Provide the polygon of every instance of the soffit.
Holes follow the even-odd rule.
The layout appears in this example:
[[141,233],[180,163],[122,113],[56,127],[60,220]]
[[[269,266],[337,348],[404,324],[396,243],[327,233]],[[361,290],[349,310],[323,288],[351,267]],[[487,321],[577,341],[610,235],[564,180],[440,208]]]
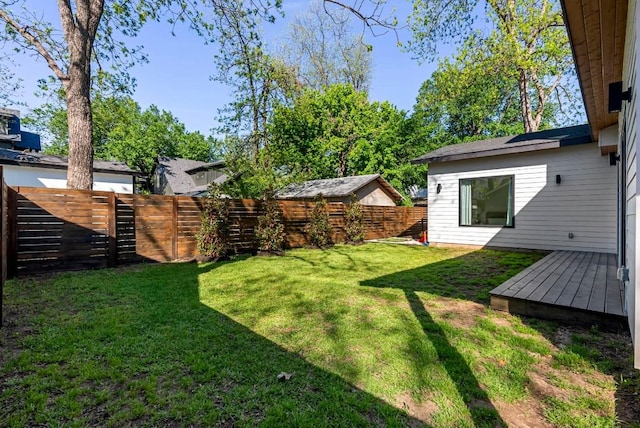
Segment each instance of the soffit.
[[608,114],[608,85],[613,82],[622,80],[622,76],[627,10],[627,0],[562,0],[565,19],[587,114],[593,138],[597,139],[599,130],[617,123],[618,113]]

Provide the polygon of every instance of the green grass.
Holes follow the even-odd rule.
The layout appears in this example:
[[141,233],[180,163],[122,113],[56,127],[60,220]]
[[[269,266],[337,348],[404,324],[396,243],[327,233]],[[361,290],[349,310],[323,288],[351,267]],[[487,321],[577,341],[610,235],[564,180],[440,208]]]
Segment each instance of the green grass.
[[[547,338],[555,327],[552,323],[529,322],[487,309],[488,291],[542,256],[538,254],[372,244],[354,247],[338,246],[328,250],[294,250],[281,257],[240,257],[225,263],[152,265],[60,275],[50,279],[9,280],[5,292],[5,327],[0,333],[0,426],[49,425],[85,426],[89,425],[358,426],[491,426],[516,423],[518,415],[508,410],[525,406],[540,410],[538,417],[563,426],[611,426],[615,418],[613,403],[614,381],[591,361],[598,356],[577,339],[573,346],[560,351]],[[538,392],[532,374],[546,379],[560,398]],[[571,389],[575,375],[594,388]],[[276,378],[280,372],[293,373],[292,379],[282,382]]]

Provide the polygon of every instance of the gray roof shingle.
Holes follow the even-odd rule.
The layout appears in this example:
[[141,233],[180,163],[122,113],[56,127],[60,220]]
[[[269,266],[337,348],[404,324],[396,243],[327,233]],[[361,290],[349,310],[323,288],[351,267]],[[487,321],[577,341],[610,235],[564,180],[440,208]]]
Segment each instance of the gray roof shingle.
[[[0,149],[0,164],[5,164],[58,169],[67,169],[68,165],[68,158],[63,156],[51,155],[38,152],[25,152],[8,149]],[[140,175],[140,172],[129,168],[125,163],[121,162],[98,160],[94,160],[94,171],[116,174],[136,175]]]
[[312,180],[301,183],[293,183],[283,188],[276,192],[276,197],[280,199],[311,199],[321,194],[325,197],[346,197],[368,184],[377,180],[380,184],[391,196],[395,200],[401,200],[402,196],[385,180],[378,174],[365,175],[327,179]]
[[[204,185],[196,186],[189,172],[195,172],[208,169],[215,167],[220,167],[224,166],[224,161],[211,162],[211,163],[187,159],[177,158],[160,157],[158,167],[165,177],[174,194],[186,194],[194,196],[198,196],[206,193],[208,185]],[[226,174],[213,181],[220,184],[228,178]]]
[[542,131],[514,136],[502,137],[446,146],[413,159],[411,163],[418,164],[450,161],[499,155],[519,153],[557,148],[572,145],[592,143],[589,125],[581,125]]

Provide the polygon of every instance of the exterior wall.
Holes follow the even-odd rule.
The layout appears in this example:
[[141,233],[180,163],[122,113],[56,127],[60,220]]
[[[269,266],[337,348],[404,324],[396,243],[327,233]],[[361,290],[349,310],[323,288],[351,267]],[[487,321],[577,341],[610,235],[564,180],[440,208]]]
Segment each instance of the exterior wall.
[[[393,199],[378,185],[377,181],[374,181],[364,186],[356,192],[356,196],[360,199],[361,204],[365,205],[386,206],[394,206],[396,205]],[[348,197],[345,203],[348,203],[349,199]]]
[[[13,186],[43,187],[50,188],[66,188],[67,184],[67,171],[62,169],[55,169],[32,167],[26,167],[11,165],[4,165],[3,168],[5,180],[8,185]],[[93,190],[102,191],[110,191],[118,193],[133,193],[133,176],[121,174],[111,174],[96,172],[94,176]]]
[[[616,253],[616,208],[617,204],[616,185],[616,168],[609,166],[608,157],[601,156],[597,144],[580,145],[536,152],[430,164],[428,181],[429,209],[428,214],[429,242],[441,243],[554,250],[577,250]],[[488,177],[502,175],[514,175],[514,199],[515,227],[459,227],[459,179],[464,178]],[[558,173],[561,177],[561,184],[555,184]],[[438,183],[442,186],[439,195],[437,191]]]
[[632,87],[632,100],[628,103],[623,103],[623,111],[619,118],[620,133],[622,137],[620,141],[625,143],[624,158],[624,173],[626,194],[623,202],[626,211],[624,236],[625,242],[625,256],[622,262],[629,270],[629,280],[625,285],[625,294],[630,330],[634,345],[634,366],[640,369],[640,262],[637,256],[640,250],[640,245],[636,232],[639,227],[640,220],[636,215],[637,206],[640,202],[638,191],[637,176],[638,172],[637,153],[640,147],[637,143],[637,130],[640,129],[638,110],[640,92],[637,87],[638,53],[638,34],[640,30],[636,24],[640,16],[640,12],[636,9],[636,0],[630,0],[627,15],[623,74],[624,88]]

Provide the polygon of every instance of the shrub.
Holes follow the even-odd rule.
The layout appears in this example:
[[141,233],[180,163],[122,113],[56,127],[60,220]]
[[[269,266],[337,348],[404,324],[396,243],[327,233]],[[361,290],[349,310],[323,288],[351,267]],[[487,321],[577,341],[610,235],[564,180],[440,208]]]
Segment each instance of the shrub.
[[307,231],[308,235],[308,240],[310,244],[319,247],[325,247],[331,243],[331,232],[332,232],[329,220],[329,216],[327,210],[327,202],[321,194],[315,198],[315,206],[311,214]]
[[258,217],[258,224],[255,231],[256,238],[258,242],[258,247],[260,251],[279,253],[284,249],[285,235],[281,215],[278,204],[274,197],[272,189],[267,189],[264,194],[261,203],[261,209],[264,213]]
[[208,195],[205,200],[201,226],[197,234],[197,247],[199,252],[202,257],[217,259],[227,257],[230,248],[229,239],[229,199],[221,197],[220,189],[217,184],[211,183],[208,189]]
[[354,243],[361,243],[364,239],[364,230],[362,206],[355,194],[352,194],[350,198],[350,202],[347,206],[345,214],[345,229],[347,242]]

